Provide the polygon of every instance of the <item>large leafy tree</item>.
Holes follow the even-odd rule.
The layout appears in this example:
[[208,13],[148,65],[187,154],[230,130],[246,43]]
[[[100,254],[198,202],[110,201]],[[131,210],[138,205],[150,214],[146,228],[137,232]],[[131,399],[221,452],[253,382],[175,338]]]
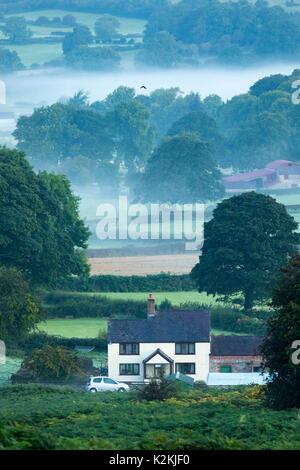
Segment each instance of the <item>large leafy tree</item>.
[[93,42],[93,37],[90,30],[87,26],[80,24],[76,24],[73,29],[73,32],[65,35],[62,45],[63,53],[66,54],[70,52],[80,46],[88,45]]
[[273,290],[272,303],[276,313],[268,320],[267,327],[267,334],[262,349],[264,360],[264,366],[268,371],[270,375],[270,380],[267,386],[267,396],[269,404],[273,407],[280,409],[299,406],[300,402],[300,253],[293,257],[285,267],[281,269],[282,275]]
[[11,51],[7,49],[1,48],[0,49],[0,72],[3,73],[9,73],[20,70],[24,69],[24,65],[22,64],[19,56],[16,51]]
[[32,31],[27,27],[26,21],[24,17],[15,16],[11,16],[6,19],[5,24],[2,28],[3,32],[9,39],[9,41],[15,44],[26,44],[32,35]]
[[59,162],[69,157],[74,157],[79,155],[83,155],[89,158],[109,161],[111,158],[111,153],[113,149],[113,142],[107,130],[107,126],[105,120],[100,114],[88,109],[76,109],[73,104],[67,105],[61,103],[57,103],[53,105],[36,109],[31,116],[23,116],[19,118],[14,136],[18,141],[18,148],[28,154],[34,161],[49,163],[55,165]]
[[117,18],[114,17],[110,15],[103,15],[97,19],[95,23],[95,27],[94,27],[97,39],[99,39],[105,42],[106,41],[110,41],[115,37],[116,37],[118,33],[117,31],[120,26],[120,23]]
[[216,152],[216,159],[219,160],[224,161],[225,145],[225,140],[221,135],[217,127],[215,120],[206,113],[202,111],[195,111],[186,114],[181,118],[174,123],[168,133],[169,136],[177,135],[188,132],[195,132],[199,134],[201,139],[202,140],[211,144]]
[[171,203],[182,202],[192,203],[202,201],[216,200],[224,195],[224,189],[221,183],[221,174],[217,168],[210,145],[202,141],[198,134],[188,133],[182,135],[164,138],[161,143],[155,150],[148,161],[145,171],[140,181],[136,190],[138,196],[146,201],[173,202]]
[[0,152],[0,264],[17,268],[28,275],[33,282],[40,284],[53,284],[59,279],[72,274],[79,275],[85,275],[89,272],[84,252],[89,235],[89,231],[79,216],[79,198],[75,197],[71,190],[70,183],[64,176],[45,173],[36,174],[25,158],[25,153],[1,147]]
[[276,202],[273,198],[254,192],[248,192],[243,194],[226,199],[219,203],[214,211],[212,219],[205,224],[205,240],[202,254],[199,259],[199,263],[194,267],[191,274],[197,283],[200,292],[205,290],[208,294],[230,296],[241,293],[244,295],[244,309],[250,312],[255,301],[270,296],[270,286],[279,268],[286,263],[289,255],[294,253],[300,236],[295,231],[298,225],[292,216],[287,213],[285,206]]
[[13,340],[17,343],[39,322],[42,316],[42,312],[38,301],[32,293],[28,283],[20,272],[15,268],[7,268],[1,265],[0,270],[0,340],[11,343]]
[[150,114],[147,108],[143,105],[136,101],[122,102],[116,106],[106,114],[106,120],[109,126],[111,134],[113,137],[117,157],[117,162],[125,165],[129,173],[134,173],[140,169],[145,163],[146,159],[151,152],[155,136],[155,128],[150,122]]

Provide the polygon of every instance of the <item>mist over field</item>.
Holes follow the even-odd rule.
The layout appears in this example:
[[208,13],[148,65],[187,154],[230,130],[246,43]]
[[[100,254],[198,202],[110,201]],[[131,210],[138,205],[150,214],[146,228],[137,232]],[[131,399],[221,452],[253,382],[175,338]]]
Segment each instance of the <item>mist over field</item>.
[[278,63],[274,62],[247,68],[225,66],[196,68],[183,68],[169,70],[163,69],[145,69],[139,70],[126,63],[122,71],[114,72],[92,72],[64,71],[60,69],[29,71],[20,72],[12,76],[3,77],[7,88],[7,102],[11,105],[26,104],[26,113],[36,105],[51,104],[62,98],[71,96],[81,88],[89,93],[91,101],[103,99],[120,85],[132,87],[138,91],[143,84],[147,89],[142,92],[146,95],[158,88],[169,88],[178,87],[185,93],[198,92],[202,99],[211,94],[217,94],[224,100],[230,99],[234,96],[248,91],[250,86],[263,77],[275,74],[289,74],[295,69],[300,67],[300,62],[290,63]]

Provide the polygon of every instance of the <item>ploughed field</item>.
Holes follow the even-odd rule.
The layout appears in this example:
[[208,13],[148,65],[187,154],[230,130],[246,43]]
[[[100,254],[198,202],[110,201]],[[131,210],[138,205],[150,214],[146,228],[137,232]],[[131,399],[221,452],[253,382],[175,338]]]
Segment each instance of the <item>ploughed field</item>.
[[174,274],[188,274],[194,266],[199,260],[199,253],[187,254],[158,255],[150,256],[116,257],[100,258],[90,258],[89,261],[91,268],[91,275],[96,275],[100,274],[107,275],[137,275],[158,274],[162,272]]

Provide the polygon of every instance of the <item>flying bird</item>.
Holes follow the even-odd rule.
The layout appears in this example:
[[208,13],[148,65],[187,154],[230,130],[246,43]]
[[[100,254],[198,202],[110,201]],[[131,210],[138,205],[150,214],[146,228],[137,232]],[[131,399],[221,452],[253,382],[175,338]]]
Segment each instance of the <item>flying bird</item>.
[[145,86],[141,86],[140,89],[143,89],[141,88],[146,89],[148,88]]

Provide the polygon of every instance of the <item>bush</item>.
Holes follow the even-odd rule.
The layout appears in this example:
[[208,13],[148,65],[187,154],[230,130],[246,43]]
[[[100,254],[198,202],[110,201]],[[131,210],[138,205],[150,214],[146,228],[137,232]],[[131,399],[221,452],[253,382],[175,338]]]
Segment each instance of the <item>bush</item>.
[[80,372],[80,363],[79,359],[74,352],[60,346],[54,347],[46,345],[43,348],[34,350],[27,358],[25,358],[21,366],[22,369],[30,374],[35,378],[67,378],[72,375]]
[[163,377],[159,379],[152,378],[146,386],[140,390],[138,395],[141,400],[145,400],[149,401],[156,400],[163,400],[172,397],[176,395],[176,389],[174,384],[168,381]]

